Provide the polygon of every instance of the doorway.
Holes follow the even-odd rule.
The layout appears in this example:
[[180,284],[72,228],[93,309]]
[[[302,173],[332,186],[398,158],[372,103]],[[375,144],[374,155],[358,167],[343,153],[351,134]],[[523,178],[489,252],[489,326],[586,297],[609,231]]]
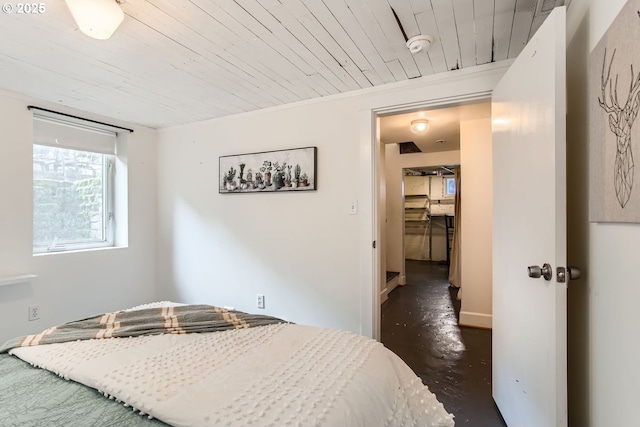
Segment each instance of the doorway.
[[407,260],[438,262],[450,266],[455,230],[455,206],[456,184],[455,171],[460,165],[440,165],[403,168],[402,173],[403,177],[402,190],[404,197],[403,221],[404,229],[404,255],[405,265]]
[[[384,302],[388,294],[395,286],[385,284],[386,272],[399,272],[398,285],[406,283],[405,259],[409,250],[408,258],[422,260],[449,260],[451,251],[449,232],[456,228],[452,222],[447,222],[447,216],[453,216],[453,194],[446,194],[447,180],[453,181],[451,173],[458,164],[463,172],[461,180],[464,197],[462,217],[468,219],[462,236],[469,236],[460,245],[467,253],[468,263],[463,265],[468,277],[464,292],[469,292],[469,304],[462,307],[461,324],[491,328],[491,198],[492,194],[491,107],[489,100],[484,99],[415,111],[391,113],[379,116],[378,177],[378,207],[377,224],[381,248],[379,261],[380,281],[380,303]],[[410,125],[417,120],[428,121],[429,129],[419,134],[411,132]],[[416,256],[416,249],[426,251],[426,255]],[[408,143],[415,147],[409,151],[402,149]],[[406,238],[406,230],[414,232]]]
[[[463,162],[463,150],[472,150],[461,138],[478,131],[477,123],[484,123],[490,134],[490,105],[486,103],[471,103],[427,110],[407,112],[379,117],[380,165],[385,170],[379,174],[381,194],[379,199],[385,201],[385,207],[380,209],[379,226],[385,228],[384,271],[398,271],[401,280],[397,289],[388,285],[381,293],[381,325],[381,341],[400,356],[418,374],[452,413],[473,425],[504,426],[491,397],[491,333],[489,329],[466,328],[458,325],[461,304],[457,299],[457,289],[449,286],[449,264],[451,257],[453,223],[446,220],[454,217],[454,192],[447,184],[448,179],[454,181],[453,170]],[[409,128],[411,122],[419,118],[428,120],[430,130],[422,135],[399,132],[395,137],[392,132],[402,127]],[[409,142],[416,146],[409,153],[401,147]],[[470,171],[477,172],[472,160]],[[447,133],[438,126],[447,126]],[[491,175],[491,163],[487,168]]]

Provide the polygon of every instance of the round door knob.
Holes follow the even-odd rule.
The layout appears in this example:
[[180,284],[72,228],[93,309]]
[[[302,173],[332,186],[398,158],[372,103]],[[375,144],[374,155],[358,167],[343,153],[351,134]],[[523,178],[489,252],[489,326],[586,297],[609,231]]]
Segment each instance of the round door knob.
[[534,278],[540,278],[542,275],[541,267],[536,265],[537,266],[529,266],[528,269],[528,273],[529,277]]
[[545,280],[550,281],[552,277],[552,270],[551,266],[546,262],[542,267],[536,265],[528,267],[528,273],[529,277],[534,278],[538,278],[543,277]]
[[579,268],[571,266],[567,267],[567,272],[570,280],[576,280],[580,278],[581,278],[581,272]]

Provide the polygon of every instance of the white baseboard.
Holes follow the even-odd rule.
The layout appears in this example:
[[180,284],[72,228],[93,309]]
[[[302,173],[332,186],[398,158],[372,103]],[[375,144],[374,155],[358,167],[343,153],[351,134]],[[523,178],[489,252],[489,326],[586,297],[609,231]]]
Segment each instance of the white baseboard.
[[398,285],[402,286],[406,285],[406,275],[402,275],[399,277],[398,284]]
[[388,294],[396,288],[399,284],[399,276],[396,276],[391,280],[386,283],[386,287],[381,291],[380,296],[380,304],[383,304],[388,298]]
[[460,316],[459,324],[462,326],[466,326],[479,328],[490,329],[492,328],[492,315],[488,314],[480,313],[467,312],[461,311]]
[[396,288],[399,284],[399,278],[400,277],[396,276],[386,284],[386,286],[387,294],[388,294]]
[[388,298],[388,289],[386,288],[382,290],[380,294],[380,304],[382,305]]

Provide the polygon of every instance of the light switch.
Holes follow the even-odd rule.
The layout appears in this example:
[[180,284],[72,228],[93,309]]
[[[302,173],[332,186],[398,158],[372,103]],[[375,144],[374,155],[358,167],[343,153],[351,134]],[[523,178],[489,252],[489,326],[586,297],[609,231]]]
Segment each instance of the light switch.
[[349,215],[357,215],[358,213],[358,202],[357,200],[353,200],[350,202],[349,211]]

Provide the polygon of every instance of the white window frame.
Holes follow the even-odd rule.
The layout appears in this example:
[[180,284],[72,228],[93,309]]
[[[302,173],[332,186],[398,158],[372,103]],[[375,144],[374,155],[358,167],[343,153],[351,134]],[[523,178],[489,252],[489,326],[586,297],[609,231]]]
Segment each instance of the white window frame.
[[449,193],[448,190],[448,186],[449,180],[454,180],[454,187],[455,185],[455,177],[453,176],[443,176],[442,179],[442,197],[443,199],[454,198],[455,196],[455,192],[457,192],[457,187],[454,193]]
[[[59,147],[64,149],[97,153],[103,156],[102,178],[104,187],[103,194],[102,216],[103,240],[60,242],[54,241],[47,244],[37,244],[33,241],[33,254],[42,254],[102,248],[115,246],[116,227],[114,206],[115,202],[115,180],[116,154],[115,155],[117,132],[107,126],[100,126],[85,122],[81,119],[70,120],[65,117],[61,118],[55,114],[34,112],[34,140],[33,145]],[[74,132],[89,131],[95,133],[98,139],[98,143],[94,148],[90,137],[88,143],[80,139],[74,140]],[[105,144],[100,144],[100,138],[104,139],[105,135],[113,138],[112,146]],[[63,142],[59,143],[56,134],[56,126],[60,126],[61,134],[65,134]],[[71,135],[67,139],[66,131],[70,131]]]

